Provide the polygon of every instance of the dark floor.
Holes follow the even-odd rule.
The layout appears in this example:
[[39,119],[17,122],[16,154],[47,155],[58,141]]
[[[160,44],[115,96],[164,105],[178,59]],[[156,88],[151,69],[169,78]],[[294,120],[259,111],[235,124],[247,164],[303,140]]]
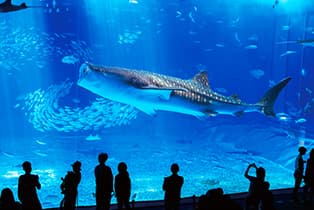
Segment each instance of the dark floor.
[[[304,203],[302,199],[303,198],[303,194],[299,193],[299,195],[300,201],[297,203],[291,199],[291,197],[292,189],[282,189],[278,190],[274,190],[272,191],[274,196],[275,204],[277,210],[314,210],[314,196],[312,199],[312,203],[308,202]],[[135,202],[134,207],[136,208],[134,209],[145,210],[151,209],[158,210],[164,210],[163,205],[163,201],[144,201],[142,202]],[[190,197],[191,198],[186,198],[182,199],[181,204],[180,210],[193,210],[194,208],[194,203],[196,203],[198,198],[194,199]],[[235,202],[239,203],[243,206],[245,200],[246,194],[247,193],[240,193],[238,194],[231,194],[230,196]],[[77,210],[95,210],[95,206],[89,206],[87,207],[78,207]],[[116,205],[112,205],[111,210],[117,209]],[[55,210],[52,208],[48,210]],[[194,200],[195,202],[192,201]]]

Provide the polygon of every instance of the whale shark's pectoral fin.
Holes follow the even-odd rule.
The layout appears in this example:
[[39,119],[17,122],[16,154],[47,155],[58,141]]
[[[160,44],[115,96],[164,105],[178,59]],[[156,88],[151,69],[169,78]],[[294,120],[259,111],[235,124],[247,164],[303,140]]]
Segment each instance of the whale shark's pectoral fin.
[[180,87],[159,87],[151,85],[149,85],[141,87],[141,89],[146,89],[161,90],[168,90],[172,91],[176,90],[181,91],[188,91],[187,89]]
[[240,111],[233,113],[234,116],[241,117],[243,115],[244,111]]
[[158,87],[152,86],[146,86],[141,88],[141,89],[145,89],[145,92],[150,95],[154,95],[158,96],[159,99],[164,100],[169,100],[171,95],[172,91],[177,90],[183,91],[187,91],[186,89],[182,88],[175,88],[177,87],[171,88]]
[[145,91],[143,91],[142,95],[148,98],[154,98],[156,100],[169,100],[171,95],[172,90],[154,89],[146,89],[145,87]]
[[217,116],[218,112],[217,112],[213,110],[205,110],[204,113],[208,116],[213,117]]
[[143,106],[139,107],[136,107],[136,108],[145,113],[151,116],[156,116],[156,113],[155,109],[152,108],[148,106]]

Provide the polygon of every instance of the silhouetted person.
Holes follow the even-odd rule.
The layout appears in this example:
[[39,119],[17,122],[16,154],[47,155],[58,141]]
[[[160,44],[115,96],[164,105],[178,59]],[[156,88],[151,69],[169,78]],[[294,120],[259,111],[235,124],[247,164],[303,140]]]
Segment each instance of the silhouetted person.
[[22,208],[21,204],[20,203],[15,201],[13,193],[10,188],[4,188],[1,193],[0,202],[0,210],[21,210]]
[[306,148],[302,146],[298,148],[299,153],[297,157],[296,156],[295,165],[295,169],[294,173],[295,183],[293,191],[293,199],[296,201],[298,201],[297,194],[301,184],[302,180],[304,177],[303,173],[304,171],[304,165],[305,161],[303,160],[303,156],[306,152]]
[[262,206],[261,204],[261,210],[275,210],[274,201],[273,195],[271,191],[269,190],[270,186],[269,182],[264,182],[263,185],[263,191],[261,201]]
[[62,178],[63,181],[61,185],[61,189],[64,196],[60,206],[62,210],[74,210],[77,199],[78,190],[78,186],[81,180],[81,162],[79,161],[75,161],[72,165],[72,171],[68,171],[66,176],[64,177],[66,178]]
[[[260,202],[263,190],[263,185],[266,173],[265,169],[261,167],[257,168],[257,167],[254,162],[247,167],[247,168],[244,175],[250,182],[249,190],[248,195],[246,199],[246,210],[257,210]],[[249,175],[249,171],[252,167],[256,169],[256,177],[252,176]]]
[[179,165],[175,163],[171,165],[171,169],[172,175],[164,178],[163,186],[162,187],[165,192],[165,196],[164,200],[165,204],[165,210],[178,210],[179,208],[181,196],[181,189],[184,182],[184,178],[183,177],[178,175],[179,167]]
[[126,163],[122,162],[121,161],[118,165],[118,172],[119,172],[115,177],[114,185],[115,191],[115,193],[117,200],[118,209],[123,209],[123,205],[124,205],[126,209],[130,209],[129,200],[130,200],[131,188],[131,181],[128,174],[127,167]]
[[309,159],[307,160],[305,174],[304,180],[305,184],[305,191],[307,194],[310,189],[311,197],[312,198],[314,194],[314,149],[311,149]]
[[110,167],[105,164],[106,160],[107,161],[108,157],[107,153],[100,153],[98,157],[99,165],[96,166],[95,169],[96,189],[96,210],[109,210],[110,206],[111,196],[112,191],[113,193],[113,177],[112,172]]
[[22,3],[19,5],[14,5],[12,4],[12,0],[5,0],[5,2],[0,4],[0,12],[11,12],[20,10],[28,8],[26,5],[26,3]]
[[23,169],[25,172],[25,174],[20,176],[18,182],[18,197],[22,204],[23,210],[39,210],[43,209],[37,195],[36,188],[41,190],[41,184],[40,184],[38,175],[35,175],[31,174],[32,169],[31,164],[29,161],[25,161],[22,165]]
[[217,188],[215,189],[211,189],[207,191],[206,195],[204,195],[200,196],[198,205],[198,209],[201,210],[242,210],[241,206],[238,204],[234,202],[233,202],[231,198],[225,195],[222,188]]

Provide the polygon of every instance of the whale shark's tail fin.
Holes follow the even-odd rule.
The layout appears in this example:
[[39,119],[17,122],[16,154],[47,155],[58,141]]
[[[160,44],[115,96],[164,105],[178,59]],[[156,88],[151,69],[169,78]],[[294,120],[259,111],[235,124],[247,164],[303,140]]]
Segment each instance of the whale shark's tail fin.
[[275,113],[273,109],[274,104],[279,94],[282,90],[287,84],[291,79],[291,77],[288,77],[282,80],[267,91],[262,98],[257,104],[260,106],[261,110],[261,112],[265,114],[266,116],[270,116],[275,117]]

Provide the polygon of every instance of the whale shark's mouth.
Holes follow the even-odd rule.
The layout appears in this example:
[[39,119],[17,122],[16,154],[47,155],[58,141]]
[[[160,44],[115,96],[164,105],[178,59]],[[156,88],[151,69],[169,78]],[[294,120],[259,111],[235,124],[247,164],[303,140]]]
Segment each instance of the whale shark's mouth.
[[86,63],[83,63],[80,67],[79,72],[79,76],[78,83],[83,79],[84,79],[86,75],[88,72],[88,71],[92,70],[88,67],[90,66]]

